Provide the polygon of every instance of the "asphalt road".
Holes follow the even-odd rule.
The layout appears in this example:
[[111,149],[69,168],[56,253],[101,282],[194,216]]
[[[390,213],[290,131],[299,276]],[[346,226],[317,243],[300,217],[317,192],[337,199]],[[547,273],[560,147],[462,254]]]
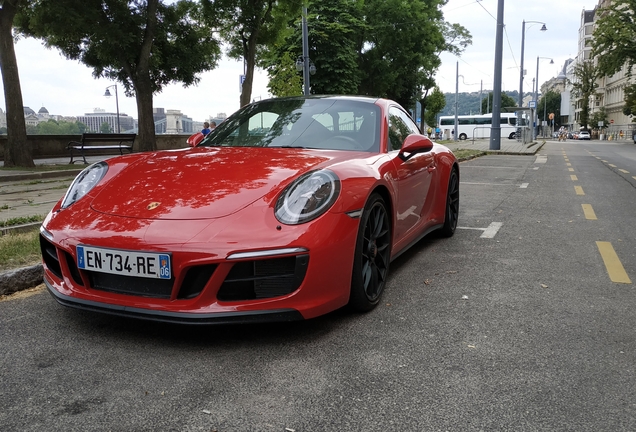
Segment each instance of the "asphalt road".
[[487,156],[461,163],[460,228],[452,239],[426,238],[392,264],[392,274],[380,307],[361,316],[342,311],[299,324],[193,328],[135,321],[70,310],[57,305],[46,292],[40,291],[0,303],[0,428],[5,431],[384,431],[636,431],[636,296],[633,283],[636,278],[636,146],[593,142],[547,143],[538,156]]

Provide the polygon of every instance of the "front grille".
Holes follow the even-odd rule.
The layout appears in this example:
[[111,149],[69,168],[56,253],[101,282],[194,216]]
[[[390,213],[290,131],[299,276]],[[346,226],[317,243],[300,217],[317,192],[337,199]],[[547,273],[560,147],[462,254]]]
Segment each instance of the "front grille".
[[84,284],[80,275],[80,273],[75,261],[72,255],[65,251],[64,252],[64,257],[72,277],[76,284],[83,286]]
[[290,294],[298,288],[304,279],[308,265],[309,255],[301,255],[289,257],[250,261],[238,262],[233,266],[218,292],[217,297],[219,301],[234,301],[271,298]]
[[62,275],[60,263],[57,254],[56,247],[44,237],[45,236],[40,235],[40,243],[43,260],[48,269],[60,279],[62,279]]
[[171,279],[162,279],[135,277],[90,271],[86,271],[89,277],[91,287],[95,289],[122,294],[136,295],[157,298],[170,298],[174,281]]

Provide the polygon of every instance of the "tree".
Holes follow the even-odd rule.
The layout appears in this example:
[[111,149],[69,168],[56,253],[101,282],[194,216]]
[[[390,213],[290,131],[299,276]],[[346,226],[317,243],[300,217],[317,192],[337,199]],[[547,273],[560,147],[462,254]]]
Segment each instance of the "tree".
[[[362,13],[359,2],[355,0],[325,0],[310,5],[308,12],[308,40],[309,56],[318,71],[310,79],[311,86],[310,92],[314,94],[357,94],[361,76],[358,66],[358,37],[364,25],[361,17]],[[296,75],[301,84],[301,95],[304,83],[302,71],[296,71],[295,64],[297,59],[302,58],[303,50],[300,17],[288,21],[288,31],[282,32],[280,41],[267,49],[260,64],[267,70],[271,82],[283,81],[280,76],[281,71],[288,70]]]
[[358,93],[393,99],[405,107],[414,107],[416,99],[420,101],[423,87],[432,88],[430,71],[436,70],[440,63],[438,54],[446,45],[443,30],[443,17],[440,7],[446,2],[442,0],[429,0],[406,2],[399,0],[370,0],[364,2],[363,11],[368,29],[361,37],[359,67],[363,75]]
[[299,96],[303,94],[303,87],[302,78],[296,69],[295,63],[296,59],[291,56],[289,52],[284,52],[279,59],[281,59],[280,63],[271,65],[271,69],[268,69],[269,80],[268,87],[270,91],[273,95],[278,97],[295,96]]
[[111,128],[108,122],[105,122],[101,124],[100,129],[100,133],[112,133]]
[[93,69],[93,75],[118,81],[123,84],[126,95],[136,97],[139,129],[138,140],[142,151],[156,149],[153,113],[153,94],[160,92],[168,83],[181,82],[185,86],[196,84],[199,80],[198,73],[215,68],[220,54],[219,42],[213,37],[214,26],[211,18],[204,14],[198,3],[191,0],[180,0],[167,4],[160,0],[148,0],[144,2],[135,0],[34,0],[18,27],[23,33],[42,39],[46,46],[58,48],[67,58],[80,61]]
[[596,23],[592,41],[592,55],[597,62],[598,72],[604,75],[610,76],[621,70],[626,64],[630,74],[636,60],[636,46],[634,42],[636,38],[636,0],[614,0],[606,7],[601,8],[595,13],[599,17]]
[[[609,125],[609,119],[605,107],[601,107],[598,111],[594,112],[590,120],[590,125],[591,123],[592,128],[596,129],[597,128],[601,129],[601,130]],[[598,126],[602,121],[603,126]]]
[[221,35],[229,45],[228,55],[232,58],[244,61],[245,69],[245,77],[240,98],[240,105],[243,106],[249,103],[251,99],[254,71],[260,51],[266,46],[278,40],[285,26],[289,16],[300,16],[301,2],[292,0],[202,0],[203,10],[206,15],[215,16],[220,21]]
[[589,100],[598,86],[597,81],[597,70],[592,62],[588,60],[577,64],[574,68],[573,73],[575,80],[572,84],[572,89],[571,93],[578,99],[577,104],[581,109],[579,117],[579,123],[583,128],[587,129],[589,121],[589,113],[590,109],[589,104]]
[[444,108],[446,104],[446,99],[444,93],[438,88],[440,87],[435,86],[432,92],[426,99],[426,109],[423,116],[426,124],[430,126],[437,125],[437,116]]
[[636,84],[625,87],[625,105],[623,109],[623,113],[628,116],[631,116],[633,121],[636,114]]
[[6,107],[7,129],[7,142],[4,154],[4,166],[11,167],[15,166],[28,167],[34,167],[32,148],[27,143],[27,135],[20,81],[15,53],[13,34],[14,20],[19,11],[25,6],[26,1],[20,0],[0,0],[0,68],[2,75]]
[[554,126],[558,128],[561,126],[560,119],[561,113],[560,115],[561,94],[552,90],[550,90],[543,94],[538,103],[537,112],[538,118],[542,120],[544,118],[549,119],[549,114],[554,114]]
[[[493,92],[490,92],[487,98],[484,98],[481,103],[482,107],[482,112],[487,114],[492,112],[493,104]],[[517,105],[516,101],[511,97],[507,94],[502,92],[501,95],[501,107],[516,107]]]

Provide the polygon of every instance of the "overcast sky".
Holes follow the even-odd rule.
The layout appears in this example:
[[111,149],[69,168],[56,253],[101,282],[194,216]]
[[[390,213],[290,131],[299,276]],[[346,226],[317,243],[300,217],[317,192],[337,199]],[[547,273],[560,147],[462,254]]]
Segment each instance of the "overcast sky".
[[[537,56],[552,58],[555,64],[551,65],[549,59],[540,59],[538,82],[542,83],[558,74],[566,59],[576,57],[578,36],[582,9],[594,9],[597,0],[564,0],[506,0],[504,11],[505,27],[503,49],[502,90],[518,90],[522,24],[526,20],[524,68],[527,72],[524,83],[524,91],[530,91],[536,72]],[[24,104],[37,112],[43,105],[52,114],[75,116],[92,112],[97,107],[113,113],[116,109],[115,98],[103,97],[106,87],[117,83],[92,77],[92,70],[75,61],[67,60],[55,49],[45,49],[39,41],[32,39],[21,39],[15,44]],[[492,89],[498,0],[450,0],[443,10],[446,21],[461,24],[471,32],[474,41],[460,57],[442,54],[442,65],[435,78],[443,92],[455,92],[456,65],[459,61],[459,92],[479,91],[482,80],[484,89]],[[161,93],[154,96],[154,107],[179,110],[199,122],[223,112],[229,115],[239,108],[239,77],[243,72],[243,63],[224,59],[216,70],[202,74],[200,84],[185,89],[179,84],[169,86]],[[119,111],[137,118],[136,99],[124,96],[122,87],[118,85]],[[268,98],[267,75],[261,71],[255,78],[252,98]],[[549,30],[540,32],[541,24],[528,23],[530,21],[544,22]],[[5,106],[4,94],[0,91],[0,108]]]

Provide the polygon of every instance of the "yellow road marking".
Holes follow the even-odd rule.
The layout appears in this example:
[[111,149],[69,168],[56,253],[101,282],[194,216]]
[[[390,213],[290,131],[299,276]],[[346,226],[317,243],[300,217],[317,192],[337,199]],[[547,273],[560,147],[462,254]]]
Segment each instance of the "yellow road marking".
[[570,166],[571,166],[571,163],[568,163],[565,165]]
[[611,167],[617,168],[616,167],[616,165],[612,164],[607,164]]
[[586,219],[589,220],[597,220],[597,218],[593,209],[591,205],[589,204],[582,204],[583,211]]
[[576,194],[579,195],[585,195],[583,190],[581,186],[574,186]]
[[597,241],[596,243],[603,260],[609,276],[612,282],[619,283],[632,283],[620,261],[612,245],[610,242],[605,242]]
[[636,176],[632,176],[634,177],[632,178],[636,180]]
[[603,161],[601,162],[608,163],[608,161],[606,160],[601,160]]
[[576,175],[570,175],[572,181],[577,181],[578,179]]
[[575,170],[572,168],[568,168],[569,171],[573,172]]
[[619,169],[620,172],[627,174],[629,174],[629,171],[623,169]]

